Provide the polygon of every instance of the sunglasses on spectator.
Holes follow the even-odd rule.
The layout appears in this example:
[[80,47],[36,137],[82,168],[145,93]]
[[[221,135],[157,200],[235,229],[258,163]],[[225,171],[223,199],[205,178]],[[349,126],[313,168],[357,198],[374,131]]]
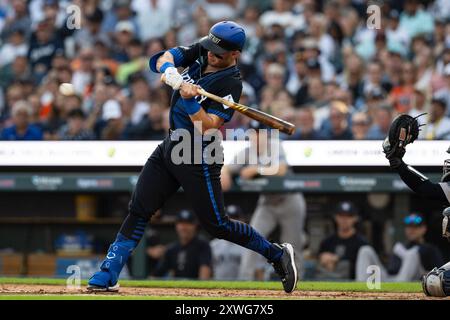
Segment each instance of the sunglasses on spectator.
[[353,125],[356,126],[364,126],[368,125],[368,122],[362,121],[357,121],[353,122]]
[[419,216],[415,215],[411,215],[404,218],[404,224],[408,226],[418,226],[422,224],[423,222],[423,218]]

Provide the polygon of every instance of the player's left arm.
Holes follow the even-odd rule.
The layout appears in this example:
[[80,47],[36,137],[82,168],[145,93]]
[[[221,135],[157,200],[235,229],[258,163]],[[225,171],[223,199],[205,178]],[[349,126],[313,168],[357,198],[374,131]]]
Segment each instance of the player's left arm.
[[[187,83],[183,83],[180,90],[180,94],[183,99],[183,104],[186,111],[189,115],[192,122],[197,122],[201,123],[201,128],[196,128],[203,133],[210,129],[218,129],[227,121],[231,120],[234,110],[230,108],[228,108],[217,102],[208,99],[203,103],[207,103],[206,110],[199,104],[195,97],[199,95],[198,91],[199,86]],[[242,84],[238,82],[211,93],[224,97],[230,98],[234,101],[239,101],[242,90]]]

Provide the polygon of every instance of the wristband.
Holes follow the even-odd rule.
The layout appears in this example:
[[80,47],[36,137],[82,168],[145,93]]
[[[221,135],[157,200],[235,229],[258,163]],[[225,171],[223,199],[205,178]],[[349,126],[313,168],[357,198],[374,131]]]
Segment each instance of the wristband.
[[183,99],[183,103],[185,111],[190,115],[192,115],[196,113],[200,110],[201,106],[200,105],[194,97],[193,97],[189,99]]
[[165,72],[167,68],[171,67],[175,67],[174,64],[173,64],[169,62],[165,62],[160,68],[160,73],[164,73]]

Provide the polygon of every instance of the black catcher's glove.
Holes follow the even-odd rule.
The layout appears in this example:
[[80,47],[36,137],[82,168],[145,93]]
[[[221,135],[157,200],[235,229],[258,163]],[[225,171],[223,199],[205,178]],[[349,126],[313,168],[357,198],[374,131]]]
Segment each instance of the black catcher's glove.
[[397,168],[401,165],[403,157],[406,151],[405,148],[409,143],[413,143],[417,138],[420,130],[420,126],[417,120],[422,114],[416,117],[412,117],[406,114],[401,114],[395,118],[390,127],[389,133],[383,143],[383,151],[390,163],[391,168]]

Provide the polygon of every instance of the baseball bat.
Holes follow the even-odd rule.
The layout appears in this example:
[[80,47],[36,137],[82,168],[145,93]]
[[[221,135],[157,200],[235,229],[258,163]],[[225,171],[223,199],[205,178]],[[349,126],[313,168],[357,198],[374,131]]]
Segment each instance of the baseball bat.
[[[231,101],[229,101],[223,98],[208,92],[201,88],[198,91],[200,95],[201,95],[227,106],[255,120],[264,124],[272,128],[277,129],[286,134],[291,135],[295,132],[295,127],[293,124],[281,119],[259,110]],[[164,73],[161,78],[164,82]]]

